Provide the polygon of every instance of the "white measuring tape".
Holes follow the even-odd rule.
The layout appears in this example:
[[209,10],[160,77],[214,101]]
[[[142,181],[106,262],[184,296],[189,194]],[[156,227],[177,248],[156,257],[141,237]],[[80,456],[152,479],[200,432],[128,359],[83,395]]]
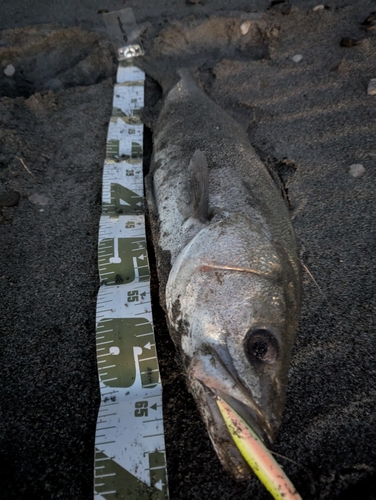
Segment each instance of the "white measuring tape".
[[[96,334],[97,358],[101,397],[96,429],[94,495],[95,500],[109,499],[166,500],[168,496],[162,408],[162,389],[156,351],[151,308],[150,280],[143,209],[144,190],[142,164],[143,126],[138,116],[138,111],[144,104],[144,73],[129,61],[119,63],[113,101],[113,110],[108,132],[105,163],[103,173],[102,212],[99,229],[98,260],[101,284],[97,301]],[[129,16],[129,9],[109,14],[119,18],[125,13]]]

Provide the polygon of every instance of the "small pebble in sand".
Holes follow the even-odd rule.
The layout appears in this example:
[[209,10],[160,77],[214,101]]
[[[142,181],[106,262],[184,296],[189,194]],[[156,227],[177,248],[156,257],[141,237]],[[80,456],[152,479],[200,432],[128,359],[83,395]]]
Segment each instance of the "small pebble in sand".
[[356,178],[361,176],[365,173],[365,169],[363,165],[361,164],[351,164],[349,168],[349,172],[352,177]]
[[267,36],[277,38],[279,36],[280,32],[278,28],[274,27],[273,27],[268,31],[267,29]]
[[4,70],[4,74],[9,77],[13,76],[15,72],[15,67],[13,65],[9,64],[9,66],[8,64]]
[[315,12],[317,11],[324,10],[325,6],[323,4],[319,4],[321,5],[318,5],[312,8],[314,9],[311,9]]
[[0,207],[12,207],[18,205],[20,198],[20,193],[16,191],[11,191],[0,195]]
[[298,63],[302,61],[303,57],[303,55],[299,54],[297,54],[292,57],[291,58],[292,61],[296,63]]
[[376,78],[374,78],[370,80],[368,84],[367,91],[368,95],[376,95]]
[[189,4],[197,4],[201,3],[201,0],[186,0],[186,3]]
[[28,198],[30,202],[36,205],[47,205],[49,202],[49,198],[45,195],[35,193],[28,197]]
[[250,29],[251,23],[250,21],[244,21],[240,26],[240,28],[242,35],[246,35]]

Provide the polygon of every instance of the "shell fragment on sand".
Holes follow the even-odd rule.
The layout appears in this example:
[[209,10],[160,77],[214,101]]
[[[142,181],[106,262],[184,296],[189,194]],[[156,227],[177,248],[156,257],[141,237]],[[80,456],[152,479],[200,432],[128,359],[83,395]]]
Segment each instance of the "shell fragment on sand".
[[370,80],[368,84],[367,91],[368,95],[376,95],[376,78],[374,78]]
[[271,494],[275,500],[302,500],[297,491],[282,469],[262,442],[254,432],[232,407],[226,403],[223,399],[217,398],[217,404],[228,429],[236,445],[244,458],[267,489]]
[[303,59],[303,55],[299,54],[297,54],[292,57],[291,58],[292,61],[296,63],[298,63],[302,61]]
[[13,76],[15,72],[15,67],[12,65],[10,64],[6,66],[3,72],[4,72],[5,75],[9,77]]
[[364,168],[363,164],[352,164],[351,166],[350,164],[349,171],[350,175],[355,178],[362,176],[365,172],[365,168]]

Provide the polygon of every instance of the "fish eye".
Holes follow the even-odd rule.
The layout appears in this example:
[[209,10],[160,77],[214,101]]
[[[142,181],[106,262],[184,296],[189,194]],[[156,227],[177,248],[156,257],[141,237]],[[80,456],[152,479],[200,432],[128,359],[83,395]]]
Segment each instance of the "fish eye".
[[257,329],[255,330],[250,330],[246,335],[244,342],[244,349],[249,361],[255,360],[266,363],[273,363],[276,359],[278,355],[279,349],[277,340],[269,330],[263,329]]

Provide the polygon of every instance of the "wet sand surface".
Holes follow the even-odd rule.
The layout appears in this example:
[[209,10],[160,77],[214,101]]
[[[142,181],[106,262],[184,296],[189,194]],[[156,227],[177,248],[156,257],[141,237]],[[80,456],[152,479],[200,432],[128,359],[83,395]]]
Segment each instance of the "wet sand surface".
[[[0,365],[2,373],[0,443],[2,461],[0,499],[46,498],[92,499],[94,433],[99,397],[95,351],[95,305],[99,283],[97,269],[97,234],[100,211],[101,179],[116,64],[99,10],[132,7],[138,23],[144,26],[144,48],[164,60],[198,63],[194,74],[209,96],[244,126],[249,139],[269,168],[280,176],[298,240],[302,260],[316,281],[305,272],[302,315],[294,349],[284,418],[274,450],[294,462],[278,458],[304,500],[376,498],[375,256],[376,96],[367,94],[368,81],[376,77],[376,28],[361,24],[376,7],[375,1],[330,1],[321,10],[312,10],[319,2],[299,1],[275,5],[262,1],[208,1],[196,4],[168,1],[100,2],[29,3],[6,0],[0,20],[0,249]],[[222,470],[189,392],[158,301],[158,286],[154,269],[153,293],[157,346],[164,390],[165,437],[171,499],[266,499],[271,497],[256,479],[237,484]],[[146,85],[147,106],[152,116],[162,95],[156,83],[149,78]],[[152,131],[145,130],[146,170],[152,147]],[[16,69],[12,76],[3,73],[10,64]]]

